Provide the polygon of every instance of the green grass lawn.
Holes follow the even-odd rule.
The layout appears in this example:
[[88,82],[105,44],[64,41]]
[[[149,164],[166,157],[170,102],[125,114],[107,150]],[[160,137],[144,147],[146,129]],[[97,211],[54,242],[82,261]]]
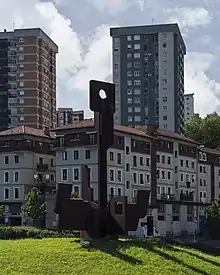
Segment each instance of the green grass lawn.
[[204,254],[196,250],[170,245],[163,246],[156,244],[137,241],[113,241],[108,243],[107,241],[95,241],[90,251],[81,247],[77,240],[69,239],[58,239],[46,239],[4,240],[0,240],[0,274],[42,275],[49,274],[49,275],[58,274],[62,275],[77,274],[83,275],[92,274],[110,274],[115,275],[132,274],[140,274],[144,275],[153,274],[157,275],[176,274],[206,274],[215,275],[220,274],[220,257]]

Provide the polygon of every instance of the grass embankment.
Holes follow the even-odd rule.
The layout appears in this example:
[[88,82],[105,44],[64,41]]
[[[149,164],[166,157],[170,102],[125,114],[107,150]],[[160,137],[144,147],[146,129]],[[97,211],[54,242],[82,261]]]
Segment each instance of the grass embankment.
[[205,254],[196,250],[178,246],[170,245],[161,245],[157,243],[151,243],[136,241],[114,241],[110,242],[104,241],[93,241],[93,247],[89,250],[82,248],[77,239],[63,238],[47,239],[4,240],[0,240],[0,274],[42,275],[51,274],[70,275],[70,274],[79,275],[88,275],[110,274],[114,275],[135,274],[153,274],[157,275],[176,274],[208,274],[215,275],[220,274],[220,257],[212,255]]

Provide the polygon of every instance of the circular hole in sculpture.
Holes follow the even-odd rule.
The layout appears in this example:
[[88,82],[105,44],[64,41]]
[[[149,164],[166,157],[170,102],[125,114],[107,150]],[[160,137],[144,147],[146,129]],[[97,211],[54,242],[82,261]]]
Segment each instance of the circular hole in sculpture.
[[107,97],[106,92],[105,91],[101,89],[99,92],[99,95],[101,99],[106,99]]

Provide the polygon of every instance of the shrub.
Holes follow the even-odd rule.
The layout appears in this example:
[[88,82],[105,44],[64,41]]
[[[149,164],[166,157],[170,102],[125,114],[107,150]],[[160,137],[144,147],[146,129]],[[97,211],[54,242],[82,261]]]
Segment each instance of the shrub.
[[32,227],[20,227],[14,226],[16,227],[4,226],[0,226],[0,239],[7,240],[12,239],[16,239],[35,238],[39,237],[44,238],[54,238],[71,237],[71,238],[75,237],[79,237],[79,233],[78,233],[71,231],[66,231],[50,230],[40,229]]

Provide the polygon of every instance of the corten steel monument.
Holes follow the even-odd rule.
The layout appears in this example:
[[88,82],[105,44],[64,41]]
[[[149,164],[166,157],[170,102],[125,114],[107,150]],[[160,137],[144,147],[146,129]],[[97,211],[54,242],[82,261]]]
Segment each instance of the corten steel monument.
[[82,183],[82,199],[71,199],[72,184],[59,184],[58,186],[55,210],[59,217],[58,228],[72,230],[86,230],[91,238],[102,238],[108,235],[112,236],[125,235],[129,232],[137,229],[139,219],[145,217],[147,212],[150,193],[148,190],[138,190],[136,203],[128,203],[126,196],[120,196],[112,197],[108,203],[107,197],[107,151],[113,143],[114,135],[114,126],[113,117],[115,110],[115,84],[91,80],[90,83],[90,109],[94,112],[95,126],[97,130],[98,140],[98,202],[91,201],[91,192],[88,167],[85,165],[81,167]]

